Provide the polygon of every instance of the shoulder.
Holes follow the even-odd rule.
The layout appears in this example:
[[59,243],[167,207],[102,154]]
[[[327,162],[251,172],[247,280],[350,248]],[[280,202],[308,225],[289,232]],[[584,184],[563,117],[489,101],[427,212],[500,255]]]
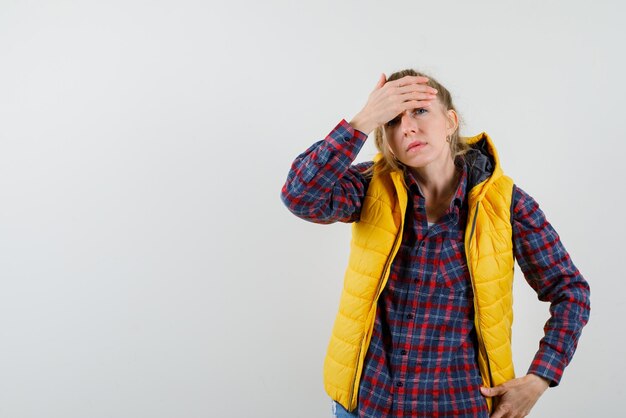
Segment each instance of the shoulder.
[[514,184],[513,189],[512,204],[511,213],[512,221],[520,225],[533,228],[544,228],[546,223],[546,218],[537,201],[527,192],[516,184]]
[[347,177],[352,178],[353,181],[356,180],[363,184],[366,189],[371,181],[374,163],[371,161],[366,161],[359,163],[350,165],[347,170]]
[[512,197],[513,195],[513,208],[517,211],[515,212],[534,207],[538,207],[537,201],[526,191],[516,184],[514,183]]
[[351,165],[350,169],[361,173],[365,173],[367,171],[374,165],[374,161],[366,161],[364,162],[363,162]]

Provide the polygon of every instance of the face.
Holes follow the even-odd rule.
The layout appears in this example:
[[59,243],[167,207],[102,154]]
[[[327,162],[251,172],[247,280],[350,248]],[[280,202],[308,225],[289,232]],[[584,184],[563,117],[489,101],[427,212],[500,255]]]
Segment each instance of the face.
[[457,117],[453,110],[447,110],[448,118],[444,112],[443,108],[438,99],[434,99],[430,107],[408,110],[400,114],[394,119],[386,124],[386,130],[390,148],[398,160],[408,167],[421,168],[432,164],[443,167],[447,160],[451,160],[450,145],[446,140],[447,136],[453,133],[456,129]]

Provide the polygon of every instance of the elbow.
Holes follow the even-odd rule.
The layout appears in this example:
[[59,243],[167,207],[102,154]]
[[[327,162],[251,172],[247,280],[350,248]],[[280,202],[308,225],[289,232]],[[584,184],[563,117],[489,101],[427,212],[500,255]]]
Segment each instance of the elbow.
[[306,206],[303,202],[302,197],[287,183],[285,183],[282,188],[280,194],[280,198],[285,207],[293,214],[299,217],[303,214]]
[[280,198],[285,207],[294,215],[300,218],[306,219],[310,212],[310,205],[304,200],[302,195],[299,191],[294,189],[293,184],[285,183],[282,188],[280,194]]
[[579,281],[575,282],[571,288],[567,300],[572,306],[571,310],[574,312],[578,312],[578,316],[583,325],[586,325],[589,321],[591,309],[591,297],[590,288],[588,282],[581,277]]
[[587,281],[585,281],[585,291],[586,311],[586,321],[588,322],[590,316],[591,308],[591,294],[590,287]]
[[287,184],[285,184],[282,189],[280,194],[280,198],[282,202],[291,213],[301,219],[311,222],[321,224],[328,224],[333,222],[333,221],[324,210],[323,205],[321,201],[312,201],[305,198],[305,196],[292,188]]

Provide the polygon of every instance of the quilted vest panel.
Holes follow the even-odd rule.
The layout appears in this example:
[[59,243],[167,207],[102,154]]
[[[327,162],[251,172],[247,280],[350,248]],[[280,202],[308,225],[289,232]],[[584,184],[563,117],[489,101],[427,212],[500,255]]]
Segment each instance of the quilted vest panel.
[[[359,383],[375,317],[378,298],[388,279],[391,263],[399,247],[408,197],[399,172],[384,176],[374,174],[363,203],[360,220],[352,225],[351,251],[344,279],[344,285],[324,364],[324,387],[329,396],[350,411],[356,409]],[[476,186],[469,194],[469,211],[466,234],[466,254],[474,291],[475,322],[479,339],[479,366],[484,386],[491,387],[514,377],[511,347],[513,256],[512,247],[512,231],[510,216],[513,182],[510,178],[501,174]],[[491,411],[491,402],[487,399]]]
[[377,301],[389,275],[391,261],[395,255],[399,247],[407,202],[407,196],[399,172],[383,177],[375,175],[370,182],[362,207],[360,220],[352,224],[352,235],[350,256],[344,279],[344,285],[337,314],[324,363],[324,386],[328,395],[349,410],[354,410],[357,405],[358,384],[360,380],[364,360],[370,340],[376,312]]
[[[501,384],[515,377],[511,347],[511,330],[513,318],[513,299],[512,290],[514,270],[514,262],[511,217],[511,206],[513,187],[513,182],[509,177],[502,175],[483,190],[480,197],[470,195],[469,213],[465,241],[466,255],[474,292],[475,325],[479,344],[478,351],[479,366],[484,386],[491,387]],[[491,398],[486,398],[490,410],[492,410]]]

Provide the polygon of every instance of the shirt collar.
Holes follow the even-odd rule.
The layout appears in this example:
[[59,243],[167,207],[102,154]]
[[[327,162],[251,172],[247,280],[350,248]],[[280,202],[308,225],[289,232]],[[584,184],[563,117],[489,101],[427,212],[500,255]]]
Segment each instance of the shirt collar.
[[[466,196],[467,176],[467,172],[465,164],[454,165],[461,174],[457,188],[451,202],[451,206],[461,207],[464,201]],[[413,193],[418,195],[422,199],[424,199],[424,196],[417,181],[414,176],[410,170],[406,170],[405,175],[405,179],[407,186]]]
[[467,171],[464,164],[456,167],[461,173],[461,175],[457,189],[453,198],[454,205],[460,208],[465,200],[466,197],[467,183],[468,180]]

